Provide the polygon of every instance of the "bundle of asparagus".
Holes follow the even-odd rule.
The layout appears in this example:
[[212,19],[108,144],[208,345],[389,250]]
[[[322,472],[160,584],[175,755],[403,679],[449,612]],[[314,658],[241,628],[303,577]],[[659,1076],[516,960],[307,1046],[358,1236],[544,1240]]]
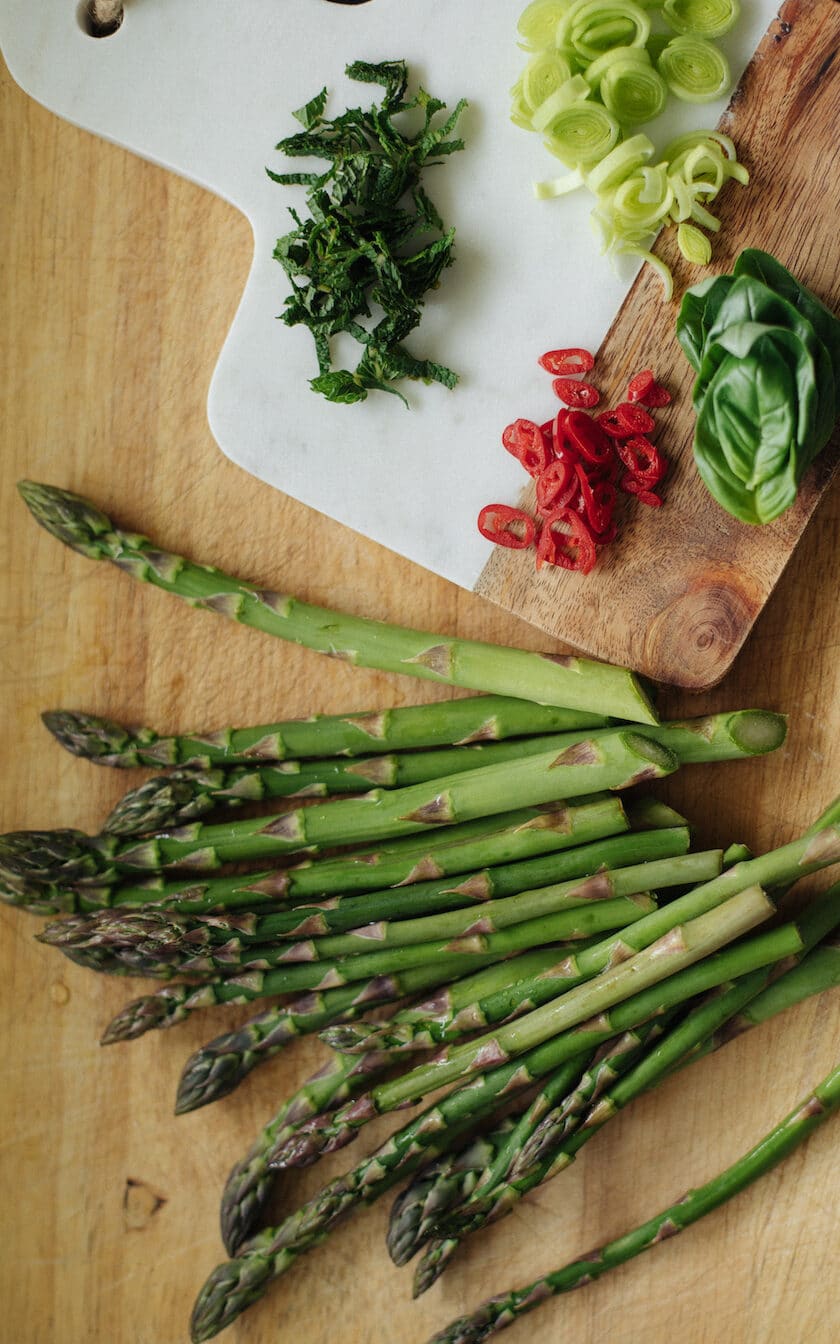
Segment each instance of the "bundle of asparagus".
[[[789,884],[840,860],[840,803],[835,802],[801,839],[755,859],[740,847],[692,853],[686,821],[661,802],[636,797],[632,787],[694,763],[732,760],[774,751],[786,737],[784,717],[755,709],[662,723],[634,674],[576,658],[551,658],[394,627],[312,607],[169,554],[69,493],[25,482],[20,490],[38,520],[65,543],[200,606],[332,655],[481,692],[464,700],[168,736],[61,709],[43,716],[49,731],[72,753],[113,768],[142,765],[164,772],[124,797],[95,836],[72,830],[20,832],[0,837],[0,895],[26,911],[60,916],[37,936],[90,970],[158,978],[162,987],[126,1005],[102,1035],[105,1044],[173,1025],[204,1006],[275,999],[245,1025],[217,1037],[187,1061],[175,1107],[185,1112],[220,1098],[300,1034],[320,1032],[330,1050],[327,1064],[284,1103],[230,1174],[222,1199],[222,1237],[232,1260],[212,1273],[194,1309],[193,1339],[206,1340],[231,1321],[353,1208],[413,1177],[394,1207],[387,1245],[398,1264],[422,1251],[414,1291],[433,1283],[465,1237],[506,1213],[529,1191],[567,1166],[583,1143],[631,1099],[785,1005],[840,982],[840,956],[829,934],[840,922],[840,889],[834,889],[797,919],[761,932]],[[420,1101],[426,1108],[370,1155],[273,1228],[257,1232],[279,1167],[309,1164],[352,1140],[369,1119]],[[563,1271],[472,1323],[453,1325],[452,1341],[479,1338],[572,1280]],[[274,811],[238,818],[235,808],[280,799]]]

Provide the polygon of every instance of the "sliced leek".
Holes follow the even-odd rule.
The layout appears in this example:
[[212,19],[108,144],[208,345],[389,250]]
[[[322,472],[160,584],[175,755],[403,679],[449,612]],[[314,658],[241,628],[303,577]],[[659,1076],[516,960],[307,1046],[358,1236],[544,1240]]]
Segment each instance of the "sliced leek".
[[708,38],[717,38],[728,32],[737,21],[740,15],[740,0],[664,0],[662,7],[662,15],[674,31],[680,34],[691,34]]
[[565,12],[569,7],[569,0],[533,0],[522,13],[517,24],[522,46],[527,50],[538,51],[554,47],[558,25]]
[[682,35],[672,39],[663,50],[656,66],[672,93],[682,100],[697,103],[711,102],[722,96],[730,88],[731,78],[729,64],[722,50],[706,39],[689,35]]
[[602,104],[589,101],[580,101],[560,112],[553,120],[550,134],[545,141],[546,147],[567,166],[572,168],[600,162],[616,144],[620,135],[620,125]]
[[627,59],[613,62],[604,73],[600,83],[600,95],[606,107],[622,125],[639,125],[654,119],[663,111],[667,97],[668,90],[663,77],[651,66]]
[[691,264],[706,265],[710,261],[712,252],[711,243],[707,236],[692,224],[682,222],[677,229],[677,243],[682,254]]
[[521,93],[527,106],[534,112],[553,94],[572,77],[572,70],[568,59],[559,52],[551,51],[543,51],[532,57],[526,66],[521,78]]
[[649,15],[633,0],[575,0],[561,17],[557,30],[557,45],[574,51],[583,62],[591,62],[611,48],[618,46],[644,47],[650,35],[651,25]]

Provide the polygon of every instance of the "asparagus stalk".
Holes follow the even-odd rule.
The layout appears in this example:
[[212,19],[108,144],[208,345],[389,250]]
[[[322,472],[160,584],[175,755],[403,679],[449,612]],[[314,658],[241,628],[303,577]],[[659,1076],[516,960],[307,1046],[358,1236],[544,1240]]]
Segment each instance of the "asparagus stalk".
[[[264,1127],[243,1159],[232,1170],[222,1195],[221,1218],[223,1240],[228,1253],[233,1254],[253,1229],[268,1201],[276,1176],[268,1164],[272,1150],[292,1137],[306,1120],[336,1107],[367,1085],[381,1065],[383,1072],[393,1058],[386,1052],[374,1051],[360,1057],[335,1056],[324,1069],[304,1086]],[[542,949],[522,954],[514,961],[492,966],[453,983],[447,991],[455,1003],[467,1003],[484,988],[504,981],[514,965],[523,971],[549,964],[555,953]],[[244,1054],[234,1032],[231,1048],[231,1038],[219,1037],[217,1054],[230,1050],[234,1057],[233,1074]],[[244,1057],[247,1061],[247,1044]]]
[[419,631],[328,610],[247,583],[165,551],[143,536],[117,528],[109,517],[91,503],[67,491],[28,481],[20,482],[19,491],[37,521],[62,542],[90,559],[111,561],[132,576],[187,600],[190,604],[220,614],[264,632],[356,664],[415,676],[441,683],[647,723],[658,721],[645,692],[633,672],[566,655],[544,655]]
[[[195,986],[172,985],[130,1003],[113,1020],[102,1039],[103,1044],[134,1037],[153,1026],[169,1026],[185,1018],[193,1009],[227,1002],[246,1003],[256,998],[337,987],[436,963],[451,979],[519,951],[570,937],[581,939],[609,927],[622,927],[633,918],[642,918],[656,903],[646,892],[633,896],[523,922],[494,934],[472,934],[463,938],[392,949],[325,962],[284,964],[281,950],[268,949],[251,959],[246,970],[206,953],[180,962],[181,973],[195,975],[214,969],[239,972]],[[144,963],[142,953],[131,949],[125,962],[139,974]]]
[[[335,1179],[278,1227],[267,1229],[245,1245],[236,1258],[213,1271],[200,1293],[191,1319],[192,1338],[196,1343],[211,1338],[262,1296],[273,1279],[289,1269],[299,1255],[322,1241],[342,1215],[360,1203],[369,1202],[454,1144],[462,1134],[499,1105],[502,1100],[528,1087],[575,1055],[585,1058],[612,1036],[730,977],[735,965],[749,970],[778,958],[779,936],[777,931],[712,956],[600,1016],[593,1024],[558,1036],[506,1063],[498,1064],[450,1092],[403,1127],[351,1171]],[[800,946],[798,937],[787,945]]]
[[121,843],[117,837],[90,837],[75,831],[15,832],[0,838],[0,871],[37,881],[65,881],[119,871],[177,870],[210,871],[227,862],[253,861],[334,845],[362,844],[392,836],[400,836],[503,812],[512,796],[522,805],[536,805],[607,789],[618,790],[647,779],[660,778],[676,770],[679,761],[667,748],[632,731],[618,730],[597,740],[588,739],[558,753],[554,750],[399,789],[370,791],[360,798],[345,798],[304,807],[280,815],[266,816],[210,826],[197,822],[146,839]]
[[607,721],[600,715],[503,696],[485,695],[419,705],[305,718],[247,727],[163,736],[148,728],[133,730],[102,717],[65,710],[51,711],[41,715],[45,726],[68,752],[100,764],[118,768],[184,766],[196,769],[312,757],[349,756],[495,741],[546,733],[562,733],[605,726]]
[[[338,1018],[348,1018],[442,984],[447,980],[447,967],[433,964],[408,970],[400,974],[383,975],[371,981],[363,995],[357,983],[331,990],[312,991],[300,998],[272,1008],[232,1031],[218,1036],[192,1055],[185,1066],[178,1085],[175,1112],[181,1114],[197,1109],[232,1092],[254,1067],[278,1053],[297,1037],[318,1031]],[[347,1076],[354,1076],[350,1068]]]
[[545,1300],[598,1278],[608,1270],[680,1232],[737,1194],[772,1169],[793,1151],[840,1106],[840,1068],[839,1064],[826,1078],[751,1150],[714,1179],[682,1196],[678,1201],[639,1227],[560,1269],[536,1279],[525,1287],[490,1299],[469,1316],[462,1317],[434,1336],[430,1344],[478,1344],[512,1323]]
[[379,755],[366,758],[286,761],[277,764],[233,768],[229,770],[177,771],[153,778],[125,794],[107,818],[102,831],[121,836],[139,835],[194,820],[221,806],[235,807],[243,803],[283,797],[320,797],[364,793],[373,788],[391,789],[421,783],[484,766],[552,750],[561,751],[587,738],[591,730],[580,731],[487,744]]
[[[633,1067],[630,1073],[616,1081],[599,1101],[596,1097],[582,1118],[576,1105],[569,1125],[565,1106],[549,1112],[518,1151],[508,1170],[487,1193],[479,1191],[455,1211],[453,1223],[419,1268],[415,1284],[419,1293],[431,1285],[466,1234],[508,1214],[525,1194],[572,1163],[580,1150],[599,1129],[635,1098],[650,1090],[677,1069],[720,1047],[736,1035],[805,998],[840,983],[840,955],[816,944],[840,921],[840,883],[804,915],[800,923],[779,931],[781,959],[721,984],[710,998],[694,1005],[688,1015]],[[800,947],[792,952],[784,940],[798,931]]]
[[[230,972],[242,968],[266,968],[280,963],[327,962],[375,950],[382,955],[388,948],[407,948],[434,942],[454,942],[478,934],[491,935],[510,927],[547,916],[557,916],[553,936],[565,939],[588,937],[605,927],[616,928],[615,918],[634,917],[633,907],[617,903],[654,885],[659,889],[703,880],[721,870],[721,851],[709,851],[639,864],[526,891],[481,905],[481,911],[456,909],[413,919],[385,919],[333,936],[320,936],[299,942],[276,941],[273,923],[283,915],[247,923],[244,933],[223,924],[221,932],[228,935],[222,943],[204,937],[206,930],[199,927],[197,939],[188,931],[181,934],[167,917],[151,912],[113,923],[105,930],[83,931],[71,940],[63,937],[60,925],[39,935],[42,941],[75,948],[102,948],[118,958],[126,945],[136,961],[138,957],[163,958],[184,973]],[[569,915],[568,928],[558,918],[563,911]]]
[[647,948],[531,1013],[472,1041],[455,1046],[392,1082],[375,1087],[364,1097],[336,1113],[330,1124],[314,1132],[303,1131],[285,1151],[273,1156],[277,1165],[306,1165],[322,1152],[329,1152],[353,1140],[360,1128],[375,1116],[417,1100],[433,1089],[452,1083],[490,1065],[511,1059],[543,1042],[570,1030],[589,1020],[598,1021],[612,1007],[705,958],[773,914],[774,907],[760,887],[751,887],[710,912],[675,927]]
[[[157,777],[128,792],[107,818],[102,830],[117,835],[136,835],[197,819],[223,803],[230,806],[277,797],[320,796],[363,792],[372,787],[389,788],[403,787],[486,765],[554,749],[560,752],[593,734],[590,728],[572,732],[436,750],[396,752],[359,759],[287,760],[275,765],[260,765],[223,770],[177,771]],[[668,724],[644,733],[675,752],[682,763],[732,759],[765,753],[776,749],[784,740],[787,724],[782,716],[757,709]]]
[[519,981],[473,1004],[469,1010],[456,1015],[450,1012],[444,999],[423,1003],[401,1014],[375,1034],[365,1031],[357,1036],[355,1029],[330,1034],[329,1041],[335,1049],[388,1048],[426,1049],[461,1038],[464,1032],[505,1020],[554,999],[559,994],[602,972],[606,967],[642,949],[683,920],[705,913],[753,883],[770,888],[782,887],[840,860],[840,827],[835,821],[818,830],[810,828],[800,839],[761,856],[735,864],[718,876],[636,923],[618,938],[610,937],[558,964],[549,972]]
[[526,889],[595,874],[599,870],[685,854],[689,844],[689,829],[672,827],[667,830],[625,834],[532,859],[473,872],[455,882],[446,878],[367,894],[340,896],[265,915],[253,912],[191,916],[180,912],[144,907],[137,910],[119,908],[61,920],[44,928],[38,939],[62,950],[114,945],[142,938],[147,943],[158,938],[162,952],[187,946],[194,950],[236,938],[242,945],[264,943],[280,938],[318,936],[345,931],[384,919],[409,920],[412,916],[481,905],[491,900],[516,895]]
[[[28,902],[38,893],[39,914],[75,910],[82,914],[105,908],[152,905],[191,914],[217,913],[226,910],[266,910],[337,892],[351,894],[465,873],[484,864],[499,864],[536,855],[558,852],[606,836],[627,831],[628,821],[620,798],[610,795],[595,796],[584,802],[518,810],[382,843],[375,851],[359,851],[235,877],[205,877],[166,881],[162,876],[149,876],[136,886],[79,886],[76,890],[41,887],[29,880],[14,878],[14,890],[25,889]],[[661,820],[665,828],[686,824],[677,813]]]

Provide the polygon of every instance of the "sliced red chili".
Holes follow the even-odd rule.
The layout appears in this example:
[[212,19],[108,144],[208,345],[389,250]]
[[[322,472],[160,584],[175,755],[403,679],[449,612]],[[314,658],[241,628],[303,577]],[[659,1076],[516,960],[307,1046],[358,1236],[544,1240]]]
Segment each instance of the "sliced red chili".
[[553,389],[558,398],[568,406],[575,408],[592,408],[600,402],[600,392],[591,384],[584,381],[579,381],[569,378],[557,378],[552,382]]
[[614,486],[607,481],[590,482],[582,464],[578,464],[575,469],[577,474],[584,514],[587,522],[596,539],[607,529],[611,520],[616,500],[616,491]]
[[574,509],[563,507],[555,510],[545,518],[538,541],[536,563],[538,570],[545,562],[588,575],[596,560],[595,540],[586,522]]
[[634,476],[629,472],[620,481],[620,488],[626,493],[633,495],[643,503],[653,507],[660,507],[663,503],[662,498],[649,488],[648,483]]
[[565,348],[546,352],[537,360],[541,367],[553,375],[566,376],[586,373],[594,367],[594,357],[588,350],[577,348]]
[[616,453],[628,472],[648,486],[655,485],[666,475],[667,463],[656,447],[645,436],[634,436],[616,443]]
[[485,538],[505,547],[515,549],[525,549],[533,543],[536,529],[534,519],[523,510],[502,504],[491,504],[483,507],[478,516],[478,529]]
[[639,434],[650,434],[655,428],[655,422],[645,409],[637,404],[622,402],[614,410],[600,413],[596,418],[597,422],[607,434],[616,439],[626,438]]
[[572,463],[564,458],[555,458],[536,479],[536,499],[538,508],[541,513],[546,514],[569,503],[578,490],[578,480]]
[[652,370],[646,369],[633,376],[628,385],[626,397],[627,401],[632,403],[643,400],[644,396],[655,384],[655,376]]
[[563,434],[573,450],[588,463],[599,467],[608,465],[612,459],[612,445],[599,426],[596,420],[579,410],[570,410],[565,413],[563,424]]
[[637,398],[637,401],[643,405],[650,408],[658,408],[663,407],[671,403],[672,399],[671,394],[664,385],[654,382],[644,395]]
[[539,475],[545,468],[551,459],[551,448],[540,426],[529,420],[519,419],[506,427],[502,435],[502,442],[505,448],[522,463],[526,471],[533,476]]

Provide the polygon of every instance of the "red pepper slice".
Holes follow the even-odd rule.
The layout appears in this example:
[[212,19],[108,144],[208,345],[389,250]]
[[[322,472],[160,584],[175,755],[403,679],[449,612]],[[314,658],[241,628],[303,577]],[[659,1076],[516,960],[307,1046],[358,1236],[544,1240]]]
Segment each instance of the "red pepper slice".
[[616,452],[627,471],[647,486],[654,486],[666,475],[667,463],[655,446],[645,436],[634,436],[616,443]]
[[629,382],[626,397],[627,401],[632,403],[644,400],[644,396],[655,384],[655,376],[652,370],[646,369],[636,374]]
[[502,435],[502,443],[507,450],[518,459],[529,474],[536,476],[545,469],[551,459],[551,449],[540,427],[532,421],[519,419],[506,427]]
[[637,401],[648,408],[660,408],[666,406],[672,402],[672,395],[664,385],[654,382],[644,395],[637,398]]
[[591,383],[567,378],[557,378],[552,382],[553,389],[558,398],[568,406],[576,408],[592,408],[600,402],[600,393]]
[[623,491],[638,498],[640,502],[652,507],[661,507],[663,503],[662,498],[649,488],[646,482],[628,473],[621,480],[620,487]]
[[616,500],[616,489],[609,481],[590,482],[582,465],[578,464],[576,468],[583,510],[588,524],[596,540],[605,532],[611,521]]
[[608,437],[604,434],[597,421],[582,411],[570,410],[565,413],[563,425],[563,434],[573,450],[588,463],[598,467],[607,467],[612,460],[613,449]]
[[569,503],[578,490],[578,480],[572,463],[565,458],[555,458],[537,478],[536,485],[536,500],[539,511],[544,515]]
[[655,428],[655,422],[645,409],[637,404],[623,402],[612,411],[600,413],[596,418],[598,424],[611,437],[617,439],[628,438],[639,434],[643,435],[651,433]]
[[538,570],[545,563],[588,574],[594,566],[596,559],[595,539],[585,521],[574,509],[563,507],[555,510],[545,518],[538,541],[536,563]]
[[588,350],[577,348],[565,348],[546,352],[538,360],[539,365],[552,375],[567,376],[589,372],[594,366],[594,357]]
[[534,519],[523,510],[502,504],[491,504],[483,507],[478,516],[478,529],[485,538],[502,546],[513,549],[525,549],[533,543],[536,529]]

